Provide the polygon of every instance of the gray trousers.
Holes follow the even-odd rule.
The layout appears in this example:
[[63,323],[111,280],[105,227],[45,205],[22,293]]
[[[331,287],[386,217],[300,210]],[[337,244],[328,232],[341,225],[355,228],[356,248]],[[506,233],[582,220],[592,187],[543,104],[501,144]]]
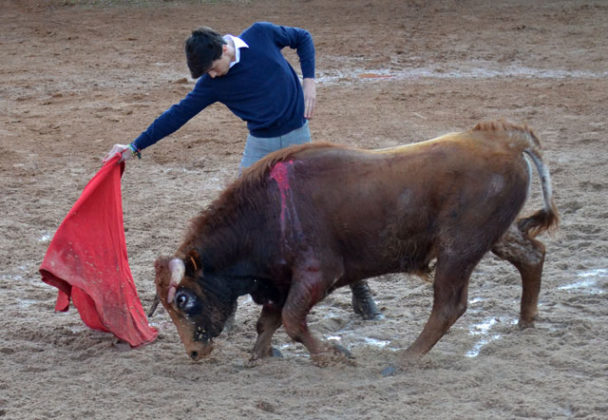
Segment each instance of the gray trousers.
[[255,137],[250,134],[247,137],[244,151],[240,166],[241,171],[250,166],[268,154],[292,145],[308,143],[311,141],[311,137],[308,122],[307,120],[303,126],[284,135],[276,137],[266,138]]

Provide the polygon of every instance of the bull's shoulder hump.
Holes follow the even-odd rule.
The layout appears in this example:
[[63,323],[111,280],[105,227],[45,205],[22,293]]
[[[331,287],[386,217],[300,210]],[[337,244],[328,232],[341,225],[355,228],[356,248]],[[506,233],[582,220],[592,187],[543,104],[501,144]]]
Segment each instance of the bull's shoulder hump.
[[319,153],[326,153],[331,150],[360,150],[354,147],[340,144],[325,142],[315,142],[298,145],[294,145],[276,151],[269,154],[244,171],[240,179],[242,182],[244,180],[257,182],[257,180],[263,179],[272,169],[277,163],[313,156]]

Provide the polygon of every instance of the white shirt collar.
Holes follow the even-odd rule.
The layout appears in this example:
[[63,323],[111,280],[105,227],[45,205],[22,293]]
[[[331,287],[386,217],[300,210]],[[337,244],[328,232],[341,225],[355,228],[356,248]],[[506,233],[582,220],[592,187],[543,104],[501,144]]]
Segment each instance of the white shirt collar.
[[233,35],[228,34],[223,37],[227,42],[230,40],[234,43],[235,53],[235,59],[234,61],[230,63],[230,68],[239,63],[240,59],[240,48],[248,48],[248,44],[238,37],[233,36]]

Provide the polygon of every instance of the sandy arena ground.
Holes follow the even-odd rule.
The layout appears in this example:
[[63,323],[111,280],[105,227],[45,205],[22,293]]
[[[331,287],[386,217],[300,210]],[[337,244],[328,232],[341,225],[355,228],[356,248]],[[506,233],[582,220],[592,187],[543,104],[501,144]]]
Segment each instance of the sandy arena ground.
[[[604,1],[481,1],[295,0],[173,1],[1,0],[0,13],[0,419],[254,419],[403,419],[608,418],[608,213],[607,206],[608,172],[608,3]],[[205,24],[234,35],[258,19],[309,29],[317,48],[317,110],[311,122],[312,138],[367,147],[384,147],[426,139],[451,131],[468,129],[481,120],[503,118],[532,126],[543,142],[563,223],[555,236],[542,235],[548,248],[537,328],[521,331],[516,326],[521,288],[515,268],[489,255],[472,275],[468,310],[423,360],[393,377],[380,374],[418,335],[431,309],[432,285],[406,275],[387,276],[370,282],[385,319],[366,323],[351,312],[349,290],[339,290],[315,308],[310,318],[312,330],[351,349],[357,364],[320,368],[280,329],[274,340],[285,356],[251,366],[246,362],[255,338],[255,322],[259,308],[243,297],[234,330],[219,339],[212,357],[199,363],[190,362],[165,311],[161,310],[149,321],[160,330],[156,342],[133,350],[106,334],[87,329],[74,307],[67,313],[53,313],[57,290],[41,282],[38,269],[53,234],[113,143],[129,143],[158,115],[192,88],[183,56],[183,42],[194,27]],[[142,161],[129,162],[122,180],[124,216],[130,264],[142,303],[148,308],[154,295],[154,259],[176,249],[188,220],[235,178],[246,134],[245,124],[220,105],[213,105],[172,136],[144,151]],[[540,205],[540,191],[533,185],[530,210]],[[294,52],[284,54],[300,69]]]

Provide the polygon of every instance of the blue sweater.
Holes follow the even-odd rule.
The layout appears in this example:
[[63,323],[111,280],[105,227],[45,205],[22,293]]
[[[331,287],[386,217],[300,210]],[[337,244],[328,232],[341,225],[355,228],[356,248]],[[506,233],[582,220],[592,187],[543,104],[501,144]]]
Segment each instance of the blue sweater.
[[280,136],[300,127],[305,123],[303,91],[300,81],[296,73],[281,53],[281,49],[288,46],[297,50],[304,78],[314,78],[315,54],[312,38],[308,32],[299,28],[280,26],[265,22],[259,22],[246,29],[239,37],[247,43],[249,47],[240,49],[240,62],[229,69],[226,75],[214,78],[206,74],[200,77],[192,91],[178,103],[173,105],[156,119],[133,143],[137,149],[143,149],[174,132],[206,107],[215,102],[222,102],[236,115],[247,122],[248,129],[252,135],[263,138]]

